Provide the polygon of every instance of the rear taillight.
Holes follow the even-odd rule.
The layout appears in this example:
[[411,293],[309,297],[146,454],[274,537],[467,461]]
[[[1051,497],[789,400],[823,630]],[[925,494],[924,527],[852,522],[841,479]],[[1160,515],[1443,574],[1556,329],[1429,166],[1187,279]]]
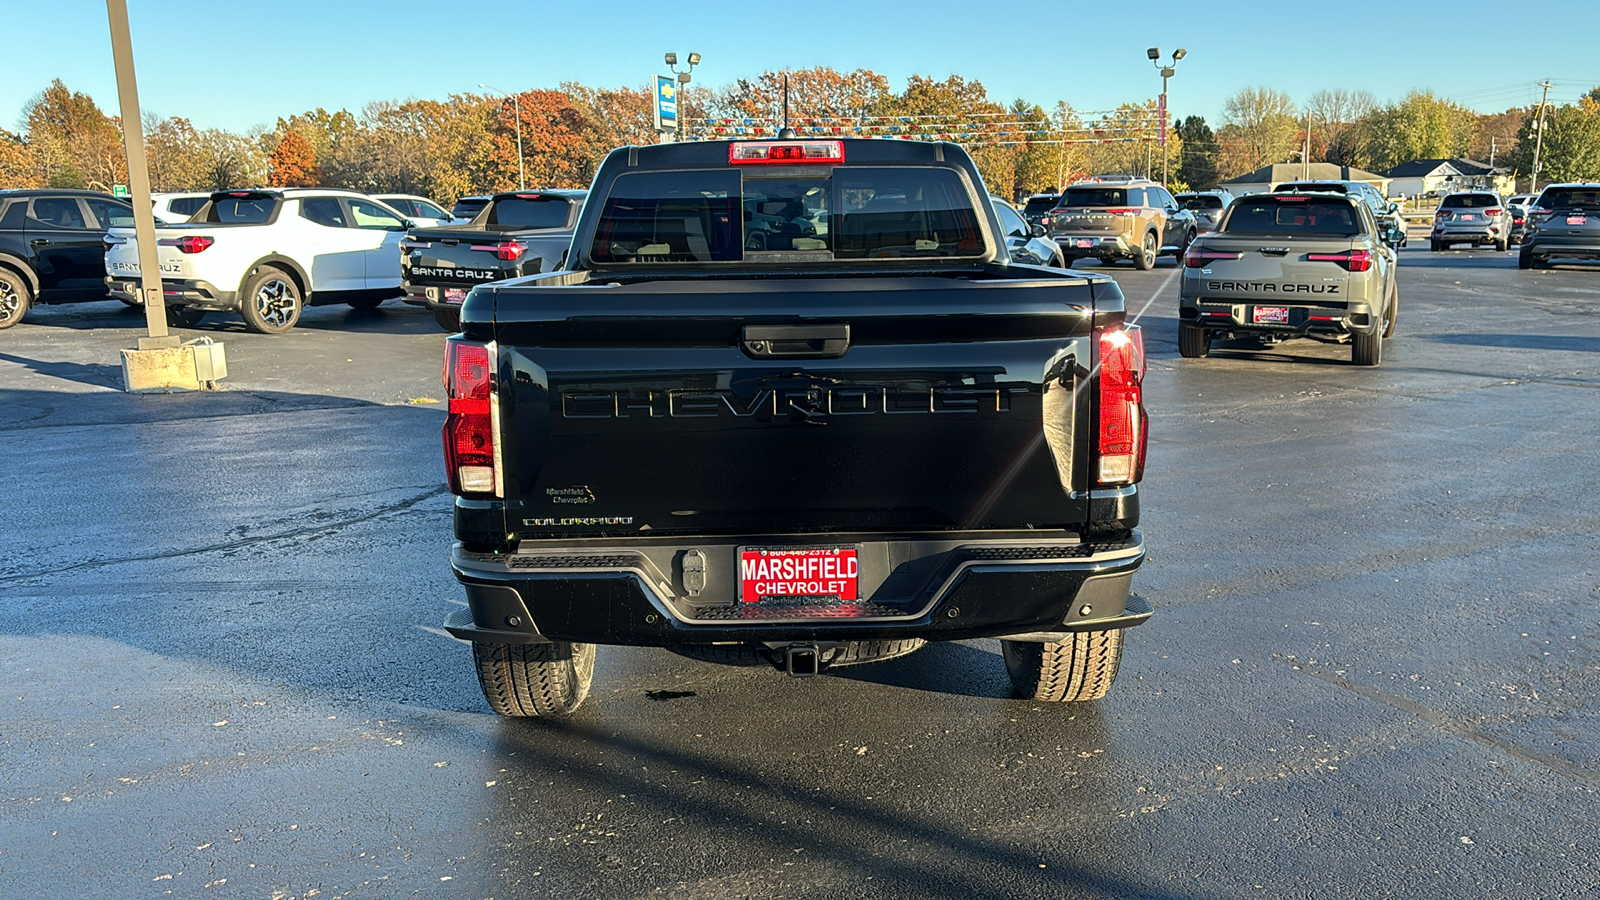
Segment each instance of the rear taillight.
[[1322,261],[1338,263],[1350,272],[1364,272],[1370,270],[1372,265],[1372,254],[1366,250],[1352,250],[1347,252],[1326,254],[1310,253],[1307,257],[1307,261]]
[[1141,328],[1135,325],[1103,331],[1099,338],[1100,358],[1097,377],[1099,406],[1098,427],[1098,483],[1102,485],[1120,485],[1137,483],[1142,477],[1147,441],[1147,414],[1142,404],[1142,380],[1146,370]]
[[443,379],[448,405],[447,418],[443,428],[443,447],[450,487],[453,493],[463,496],[499,496],[501,492],[498,440],[494,418],[492,385],[494,354],[492,346],[459,338],[451,338],[447,340]]
[[181,253],[190,254],[202,252],[214,244],[214,239],[208,236],[189,235],[181,238],[164,238],[157,241],[158,245],[176,247]]
[[1505,211],[1500,208],[1489,208],[1484,210],[1484,214],[1488,216],[1499,216]]
[[843,141],[831,140],[808,140],[792,142],[758,141],[734,142],[729,145],[729,163],[733,165],[746,164],[841,164],[845,161]]
[[1553,209],[1535,207],[1528,210],[1527,217],[1542,216],[1548,216],[1553,214]]
[[527,246],[517,241],[507,241],[494,244],[472,245],[469,249],[476,251],[492,252],[500,261],[515,261],[527,250]]
[[1198,268],[1203,267],[1212,261],[1221,260],[1242,260],[1243,254],[1239,252],[1229,252],[1211,251],[1196,249],[1190,249],[1184,256],[1184,266],[1191,268]]
[[1141,213],[1143,209],[1137,208],[1111,208],[1102,210],[1103,213],[1111,215],[1137,215]]

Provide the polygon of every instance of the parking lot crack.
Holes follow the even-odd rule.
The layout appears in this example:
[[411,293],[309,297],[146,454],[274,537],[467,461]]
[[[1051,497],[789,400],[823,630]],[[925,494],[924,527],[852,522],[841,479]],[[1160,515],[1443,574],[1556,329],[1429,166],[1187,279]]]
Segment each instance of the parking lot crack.
[[1338,687],[1412,716],[1442,731],[1478,744],[1527,764],[1541,767],[1568,779],[1591,786],[1600,786],[1600,772],[1596,772],[1554,755],[1538,751],[1473,729],[1419,703],[1370,685],[1361,684],[1335,674],[1318,670],[1302,663],[1297,666],[1298,670],[1330,685]]
[[64,573],[91,570],[116,565],[182,558],[220,552],[227,552],[271,542],[334,531],[371,522],[378,519],[407,512],[426,501],[448,493],[448,487],[439,486],[392,503],[343,518],[276,532],[195,547],[126,556],[90,560],[43,571],[26,572],[0,576],[0,585],[56,576]]

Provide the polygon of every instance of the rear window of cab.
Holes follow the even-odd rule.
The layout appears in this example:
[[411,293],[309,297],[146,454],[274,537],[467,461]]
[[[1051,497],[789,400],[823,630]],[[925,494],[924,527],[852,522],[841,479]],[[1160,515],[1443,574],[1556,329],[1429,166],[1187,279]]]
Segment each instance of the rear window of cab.
[[970,193],[959,173],[946,168],[840,166],[811,175],[787,166],[785,175],[718,169],[623,174],[614,179],[600,214],[589,256],[597,264],[785,263],[806,260],[863,260],[982,257],[987,248]]
[[1351,202],[1342,198],[1297,195],[1288,197],[1251,198],[1234,202],[1220,230],[1225,233],[1267,234],[1287,237],[1302,236],[1352,236],[1363,233],[1360,216]]
[[1494,194],[1453,194],[1444,198],[1440,205],[1441,208],[1467,208],[1471,209],[1496,207],[1501,205],[1499,200]]
[[1222,209],[1224,205],[1220,197],[1213,195],[1191,195],[1179,194],[1176,199],[1187,209],[1194,210],[1209,210]]

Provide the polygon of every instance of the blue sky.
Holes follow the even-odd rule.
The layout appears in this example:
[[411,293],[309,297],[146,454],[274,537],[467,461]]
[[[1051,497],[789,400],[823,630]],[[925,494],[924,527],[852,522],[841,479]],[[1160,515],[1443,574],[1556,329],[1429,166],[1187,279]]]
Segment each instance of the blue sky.
[[[405,0],[128,0],[142,107],[163,116],[185,116],[199,127],[242,131],[312,107],[358,111],[371,100],[442,99],[486,83],[508,90],[554,87],[569,80],[597,87],[644,86],[668,50],[703,54],[690,87],[722,85],[770,69],[827,65],[844,71],[864,66],[887,76],[896,91],[915,73],[941,78],[952,73],[982,82],[995,101],[1026,100],[1048,106],[1060,98],[1087,112],[1158,95],[1161,79],[1144,54],[1148,46],[1188,49],[1168,90],[1173,113],[1220,121],[1225,97],[1242,87],[1260,85],[1287,91],[1297,103],[1321,88],[1366,89],[1384,103],[1425,88],[1484,112],[1538,101],[1540,79],[1553,80],[1552,101],[1571,102],[1600,80],[1593,49],[1600,18],[1597,0],[1543,0],[1534,7],[1415,0],[1306,2],[1163,2],[1102,6],[1024,0],[1005,3],[941,0],[914,3],[676,2],[554,2],[460,3]],[[97,0],[0,0],[10,54],[0,81],[0,126],[16,130],[29,99],[57,77],[113,114],[118,108],[104,1]]]

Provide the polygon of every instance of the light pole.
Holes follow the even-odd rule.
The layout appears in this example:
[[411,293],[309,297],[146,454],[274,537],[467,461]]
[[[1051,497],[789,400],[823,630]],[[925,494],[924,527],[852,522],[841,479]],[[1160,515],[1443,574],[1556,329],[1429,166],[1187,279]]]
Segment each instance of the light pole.
[[1153,47],[1147,50],[1147,56],[1159,71],[1163,81],[1160,106],[1161,123],[1160,128],[1160,141],[1163,151],[1163,176],[1162,185],[1166,187],[1168,180],[1168,155],[1166,136],[1167,104],[1167,93],[1168,79],[1174,75],[1176,62],[1186,56],[1186,49],[1180,48],[1174,51],[1171,62],[1165,65],[1160,62],[1161,50]]
[[526,190],[520,123],[520,105],[518,96],[479,82],[478,87],[492,91],[511,98],[514,106],[516,142],[519,168],[519,190]]
[[1536,131],[1536,143],[1530,175],[1530,193],[1537,194],[1537,182],[1540,170],[1540,157],[1542,149],[1542,140],[1545,128],[1544,112],[1549,90],[1552,86],[1549,81],[1540,83],[1544,90],[1533,125]]
[[678,98],[676,102],[679,112],[678,119],[680,123],[680,138],[687,138],[686,95],[687,85],[690,81],[692,70],[701,62],[701,54],[692,52],[687,55],[687,69],[681,72],[676,68],[678,61],[677,53],[667,52],[664,56],[664,60],[670,71],[676,75],[679,86]]

